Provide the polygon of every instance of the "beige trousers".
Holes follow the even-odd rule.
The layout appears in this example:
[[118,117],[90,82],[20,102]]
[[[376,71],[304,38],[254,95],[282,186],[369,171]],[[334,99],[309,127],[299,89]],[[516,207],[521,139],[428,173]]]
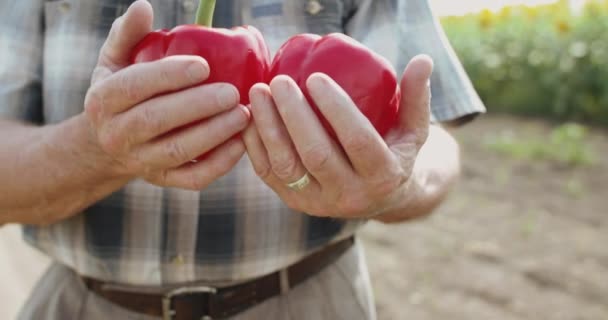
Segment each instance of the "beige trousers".
[[[375,320],[376,316],[367,268],[360,242],[356,241],[354,246],[345,253],[339,260],[308,280],[283,295],[272,298],[232,318],[236,320],[247,320],[252,319],[275,320]],[[19,316],[19,320],[100,320],[104,319],[119,320],[158,320],[159,318],[138,314],[111,303],[88,290],[72,270],[59,264],[53,264],[37,284],[28,300],[24,305]]]

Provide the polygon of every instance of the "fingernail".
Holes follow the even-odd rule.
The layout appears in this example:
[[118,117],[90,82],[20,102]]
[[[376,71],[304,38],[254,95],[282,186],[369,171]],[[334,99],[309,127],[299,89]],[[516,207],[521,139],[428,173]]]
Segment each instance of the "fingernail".
[[[133,9],[138,3],[142,1],[143,0],[137,0],[132,3],[131,4],[124,13],[123,16],[127,16],[125,15],[132,10],[133,10]],[[146,2],[148,1],[143,1]]]
[[309,90],[319,93],[324,91],[328,89],[328,84],[325,78],[322,76],[318,74],[313,74],[308,78],[307,85]]
[[218,102],[220,106],[227,108],[229,108],[235,105],[238,101],[238,94],[235,88],[227,85],[225,86],[220,87],[216,94],[216,97]]
[[198,82],[203,80],[203,79],[206,75],[207,71],[205,66],[201,63],[197,62],[193,62],[187,67],[186,72],[189,78],[194,82]]
[[280,99],[288,97],[290,94],[290,82],[287,77],[282,77],[272,81],[271,86],[272,95],[277,98]]
[[251,116],[250,110],[245,106],[243,105],[239,105],[237,108],[244,118],[240,119],[244,121],[244,125],[248,123]]
[[250,102],[253,104],[261,104],[263,101],[263,96],[261,92],[259,92],[259,90],[254,89],[250,91]]

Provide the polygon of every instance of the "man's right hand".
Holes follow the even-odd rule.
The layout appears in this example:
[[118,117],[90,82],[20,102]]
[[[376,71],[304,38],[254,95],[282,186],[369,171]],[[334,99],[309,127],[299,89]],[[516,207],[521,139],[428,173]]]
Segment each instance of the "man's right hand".
[[[231,138],[247,127],[250,117],[249,109],[239,104],[239,94],[234,86],[224,83],[200,85],[209,75],[209,67],[204,59],[194,56],[175,56],[152,62],[129,65],[129,56],[132,49],[152,28],[152,7],[145,1],[136,1],[122,17],[116,20],[100,53],[98,64],[93,74],[91,86],[86,95],[85,105],[86,125],[90,126],[91,137],[89,150],[98,150],[91,153],[92,161],[102,161],[110,164],[110,174],[121,176],[139,177],[157,185],[200,190],[230,170],[244,154],[245,148],[240,138]],[[207,155],[198,162],[190,161],[203,154]]]
[[[84,104],[84,112],[58,123],[36,126],[0,119],[0,182],[0,223],[20,223],[38,225],[49,225],[74,216],[122,187],[133,179],[142,178],[156,185],[196,190],[202,189],[232,169],[245,152],[244,144],[238,135],[249,123],[250,114],[247,108],[238,104],[238,89],[228,84],[200,84],[209,76],[209,66],[202,58],[191,56],[172,57],[154,62],[130,65],[129,57],[132,50],[152,29],[152,7],[145,1],[139,0],[134,2],[126,13],[116,21],[101,51]],[[190,162],[202,154],[206,156],[196,163]],[[20,106],[13,106],[7,101],[9,110]]]

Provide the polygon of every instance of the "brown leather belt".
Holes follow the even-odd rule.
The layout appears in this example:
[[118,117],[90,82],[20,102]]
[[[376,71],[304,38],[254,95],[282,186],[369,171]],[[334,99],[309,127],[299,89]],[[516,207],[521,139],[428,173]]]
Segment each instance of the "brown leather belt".
[[264,301],[285,292],[306,280],[337,260],[354,243],[354,239],[352,237],[330,245],[292,265],[285,269],[241,284],[218,288],[203,286],[182,287],[163,294],[136,293],[107,288],[112,284],[90,278],[82,277],[83,281],[90,290],[110,301],[120,306],[135,312],[161,317],[165,320],[200,319],[207,320],[228,318]]

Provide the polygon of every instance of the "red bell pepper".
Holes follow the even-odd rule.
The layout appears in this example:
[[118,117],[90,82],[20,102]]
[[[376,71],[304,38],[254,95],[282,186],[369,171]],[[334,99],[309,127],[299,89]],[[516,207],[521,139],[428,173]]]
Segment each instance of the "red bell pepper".
[[136,47],[132,53],[131,62],[135,63],[152,61],[173,55],[195,55],[203,57],[208,63],[210,67],[210,76],[204,83],[226,82],[235,86],[240,94],[240,102],[246,106],[249,102],[249,90],[255,83],[266,82],[270,62],[269,51],[261,34],[256,28],[249,26],[237,27],[230,29],[210,28],[216,0],[201,0],[197,16],[197,25],[178,26],[170,31],[164,29],[152,32],[145,37]]
[[306,81],[311,74],[318,72],[325,73],[343,88],[363,114],[367,117],[382,137],[396,124],[401,94],[395,71],[387,60],[362,45],[352,38],[342,34],[334,33],[323,37],[311,34],[303,34],[292,37],[280,48],[273,60],[270,71],[270,80],[278,75],[287,75],[293,78],[303,92],[311,106],[330,135],[336,137],[335,133],[331,126],[323,116],[309,94],[306,85]]

